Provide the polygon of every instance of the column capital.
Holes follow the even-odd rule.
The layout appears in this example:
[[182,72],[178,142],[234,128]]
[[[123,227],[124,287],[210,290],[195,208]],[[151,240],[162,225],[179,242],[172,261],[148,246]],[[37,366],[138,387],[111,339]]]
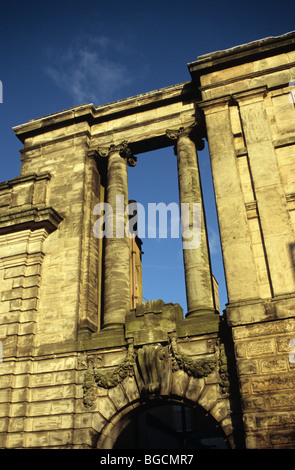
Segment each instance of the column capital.
[[195,124],[194,124],[190,126],[185,128],[186,127],[180,127],[177,129],[170,129],[166,130],[166,134],[169,139],[173,140],[177,140],[179,137],[184,136],[190,137],[190,135],[192,131],[195,126]]
[[203,150],[204,146],[204,142],[200,136],[198,131],[198,127],[196,123],[193,124],[187,127],[180,127],[177,129],[170,129],[166,130],[166,135],[169,139],[173,140],[177,140],[181,137],[187,137],[189,138],[195,143],[197,150]]
[[107,158],[110,154],[115,153],[119,153],[122,158],[126,158],[127,160],[127,164],[132,167],[136,166],[137,159],[132,153],[128,145],[128,141],[123,141],[122,143],[118,144],[112,144],[108,147],[99,147],[98,146],[97,151],[100,157],[105,158]]

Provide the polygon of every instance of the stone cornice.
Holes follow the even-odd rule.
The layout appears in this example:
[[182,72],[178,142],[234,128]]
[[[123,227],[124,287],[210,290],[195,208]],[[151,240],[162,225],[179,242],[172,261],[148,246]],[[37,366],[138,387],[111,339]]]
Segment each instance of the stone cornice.
[[185,82],[177,85],[170,86],[160,89],[104,105],[96,107],[91,103],[79,106],[36,119],[15,127],[13,129],[19,139],[24,142],[26,138],[56,129],[62,127],[68,126],[75,123],[86,122],[91,126],[106,121],[116,119],[125,115],[129,115],[142,112],[150,109],[154,109],[168,105],[168,104],[192,100],[196,99],[196,90],[191,87],[191,82]]
[[12,210],[5,212],[5,214],[0,216],[0,235],[4,234],[28,229],[33,230],[44,228],[50,233],[57,229],[58,226],[63,219],[61,215],[51,207],[45,207],[41,208],[33,207],[32,208],[21,210]]
[[289,50],[294,49],[295,39],[295,31],[276,37],[271,37],[224,50],[211,53],[200,56],[197,61],[189,63],[188,67],[194,81],[201,75],[233,66],[242,63],[248,62],[269,56],[272,56]]
[[31,152],[32,150],[41,149],[45,147],[52,146],[68,140],[79,138],[84,136],[90,140],[91,136],[91,134],[88,129],[84,131],[78,132],[73,132],[72,134],[63,136],[61,137],[53,138],[44,142],[39,142],[35,144],[30,146],[26,145],[26,147],[22,149],[20,149],[21,156],[23,157],[27,153]]
[[[267,68],[266,69],[241,75],[237,75],[237,76],[218,81],[218,82],[208,84],[204,86],[200,86],[199,89],[202,92],[216,88],[221,88],[227,85],[232,84],[244,80],[248,81],[256,78],[262,76],[267,75],[281,71],[287,70],[295,67],[295,62],[289,62],[279,66]],[[210,73],[214,70],[209,70],[208,73]]]
[[[295,295],[293,294],[285,294],[267,299],[262,299],[242,300],[235,302],[228,303],[226,307],[226,317],[230,327],[275,321],[289,318],[293,318],[294,314],[295,300]],[[255,317],[248,314],[255,309]]]
[[44,180],[48,180],[52,179],[50,173],[46,172],[47,173],[38,174],[34,173],[29,175],[20,176],[15,178],[11,180],[5,181],[0,183],[0,191],[2,190],[9,189],[19,184],[30,182],[34,182]]

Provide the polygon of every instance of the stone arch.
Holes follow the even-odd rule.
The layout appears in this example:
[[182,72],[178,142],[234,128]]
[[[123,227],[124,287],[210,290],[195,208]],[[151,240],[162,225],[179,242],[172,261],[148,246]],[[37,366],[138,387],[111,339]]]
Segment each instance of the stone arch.
[[[193,408],[199,406],[213,418],[223,431],[232,448],[235,447],[234,441],[232,416],[233,406],[229,391],[230,385],[224,351],[224,344],[219,340],[217,331],[204,335],[178,337],[176,332],[163,334],[165,324],[171,326],[173,315],[178,312],[175,306],[161,306],[163,310],[156,313],[151,312],[135,318],[136,328],[150,333],[149,343],[141,344],[139,334],[136,330],[129,341],[128,349],[110,352],[105,357],[97,352],[89,354],[87,361],[88,366],[84,382],[84,405],[91,411],[92,419],[91,429],[95,431],[93,438],[99,448],[111,449],[119,435],[132,418],[132,414],[137,412],[140,408],[157,400],[164,402],[172,401],[184,404]],[[126,332],[131,333],[131,328],[127,322]]]
[[123,409],[115,413],[102,428],[97,440],[96,447],[102,449],[113,449],[117,441],[122,434],[135,417],[148,410],[172,404],[183,405],[194,410],[198,409],[204,412],[205,415],[215,423],[215,426],[219,428],[227,444],[230,448],[234,448],[234,445],[232,437],[232,430],[229,423],[230,419],[224,419],[224,418],[218,421],[218,417],[209,412],[199,404],[187,399],[175,396],[169,397],[152,397],[148,402],[144,402],[140,399],[135,402],[131,403]]
[[[216,421],[216,425],[220,426],[230,446],[235,447],[233,432],[232,413],[231,404],[227,393],[222,392],[218,370],[214,370],[206,377],[197,378],[190,376],[182,370],[172,372],[170,368],[167,379],[161,381],[160,388],[149,393],[143,393],[144,388],[136,375],[127,377],[119,384],[109,389],[97,388],[97,396],[92,406],[92,429],[96,429],[94,439],[96,448],[112,449],[119,436],[132,419],[135,413],[140,412],[145,406],[160,403],[177,403],[186,405],[192,408],[200,407]],[[163,367],[163,371],[167,372],[167,368]]]

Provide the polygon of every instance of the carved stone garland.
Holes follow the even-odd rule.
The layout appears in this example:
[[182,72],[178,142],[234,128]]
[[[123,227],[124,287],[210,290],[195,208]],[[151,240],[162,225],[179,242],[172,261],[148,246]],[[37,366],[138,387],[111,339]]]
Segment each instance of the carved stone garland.
[[193,376],[195,378],[200,378],[208,376],[215,369],[218,364],[218,355],[219,354],[215,353],[213,358],[208,359],[196,360],[185,354],[180,352],[180,350],[177,344],[177,340],[176,335],[170,335],[170,347],[172,362],[172,372],[176,371],[180,369],[187,373],[189,376]]
[[84,400],[83,398],[84,405],[88,407],[93,405],[93,403],[96,397],[96,388],[101,387],[107,389],[115,387],[125,379],[126,377],[134,375],[135,355],[133,344],[131,343],[128,348],[128,351],[125,359],[110,373],[100,373],[95,366],[93,357],[87,358],[87,371],[85,375],[83,386],[84,394]]
[[[162,367],[159,362],[167,359],[163,346],[159,344],[145,345],[136,352],[133,343],[130,343],[126,357],[111,373],[101,373],[95,365],[95,361],[93,357],[87,358],[87,365],[88,365],[83,384],[84,396],[83,402],[86,407],[91,407],[93,404],[97,395],[96,390],[98,386],[106,389],[114,388],[126,378],[131,377],[135,375],[141,379],[141,394],[145,396],[158,394],[160,390],[161,374]],[[207,359],[195,360],[180,351],[177,342],[177,335],[172,333],[169,337],[169,349],[170,365],[173,373],[180,369],[194,378],[201,378],[209,375],[218,367],[220,378],[221,393],[226,394],[229,389],[228,371],[226,357],[223,344],[217,343],[217,350],[211,358]]]

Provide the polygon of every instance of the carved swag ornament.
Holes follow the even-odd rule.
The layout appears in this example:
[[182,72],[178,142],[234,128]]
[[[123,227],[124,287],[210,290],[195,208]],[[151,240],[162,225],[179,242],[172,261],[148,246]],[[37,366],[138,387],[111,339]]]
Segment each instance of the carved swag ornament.
[[220,378],[220,384],[222,393],[227,393],[229,386],[226,359],[223,345],[217,344],[216,350],[212,358],[196,360],[181,352],[177,343],[177,335],[174,333],[169,336],[169,343],[165,346],[158,344],[145,345],[135,350],[133,343],[129,344],[126,358],[117,366],[112,371],[101,372],[101,368],[93,356],[87,358],[87,370],[85,376],[83,385],[84,393],[84,405],[89,408],[93,405],[97,395],[96,390],[98,386],[107,389],[115,387],[122,382],[125,378],[135,376],[142,398],[146,398],[160,394],[162,384],[167,378],[167,374],[172,373],[180,369],[189,375],[195,378],[201,378],[210,375],[218,366]]

